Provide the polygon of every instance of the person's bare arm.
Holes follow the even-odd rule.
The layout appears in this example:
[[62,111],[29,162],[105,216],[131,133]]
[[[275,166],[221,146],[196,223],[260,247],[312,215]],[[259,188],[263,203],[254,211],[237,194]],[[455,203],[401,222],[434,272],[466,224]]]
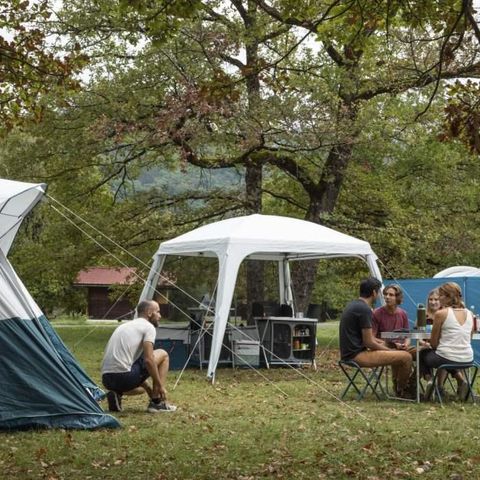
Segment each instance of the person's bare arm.
[[362,331],[362,337],[363,343],[368,349],[373,350],[392,350],[387,347],[383,341],[374,337],[373,333],[371,328],[363,328]]
[[446,318],[448,312],[447,309],[443,309],[436,312],[433,319],[433,323],[430,341],[430,344],[433,349],[437,349],[440,339],[442,326]]

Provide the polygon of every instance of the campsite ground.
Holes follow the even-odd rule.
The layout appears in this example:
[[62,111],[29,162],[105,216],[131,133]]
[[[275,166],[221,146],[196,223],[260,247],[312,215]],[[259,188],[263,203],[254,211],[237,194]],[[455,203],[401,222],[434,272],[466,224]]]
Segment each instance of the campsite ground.
[[[374,400],[339,402],[337,396],[344,382],[337,366],[337,323],[330,323],[319,330],[318,370],[273,369],[260,371],[221,369],[214,387],[206,382],[205,371],[187,369],[175,390],[171,389],[178,372],[170,373],[171,400],[179,406],[177,413],[152,415],[145,412],[145,398],[126,398],[124,412],[116,416],[123,423],[123,429],[95,431],[54,431],[1,433],[0,465],[3,478],[42,479],[180,479],[255,479],[270,478],[287,479],[338,478],[379,479],[389,478],[460,479],[480,478],[479,406],[449,403],[444,409],[435,404],[409,404]],[[58,332],[94,380],[99,381],[98,370],[103,348],[114,326],[85,325],[57,327]]]

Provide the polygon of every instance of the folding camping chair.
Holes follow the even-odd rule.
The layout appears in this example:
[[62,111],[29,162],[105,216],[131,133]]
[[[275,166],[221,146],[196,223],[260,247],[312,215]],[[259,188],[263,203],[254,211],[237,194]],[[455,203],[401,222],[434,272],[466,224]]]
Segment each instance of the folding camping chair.
[[[377,367],[362,367],[356,362],[352,360],[340,360],[338,363],[344,374],[347,378],[348,382],[340,398],[343,400],[351,387],[357,392],[357,400],[363,399],[368,389],[372,391],[379,400],[381,400],[378,390],[378,388],[385,397],[385,392],[381,382],[381,378],[384,368],[383,366]],[[369,372],[365,372],[364,368],[369,370]]]
[[[439,403],[443,405],[442,393],[438,386],[437,381],[438,372],[442,369],[451,370],[453,369],[458,370],[463,370],[466,378],[468,389],[467,395],[465,401],[471,397],[472,403],[476,404],[475,399],[473,388],[477,375],[478,371],[478,366],[472,362],[473,363],[460,364],[462,365],[454,364],[443,364],[436,368],[432,380],[433,389],[432,393],[433,399],[438,398]],[[452,380],[448,379],[450,384]]]

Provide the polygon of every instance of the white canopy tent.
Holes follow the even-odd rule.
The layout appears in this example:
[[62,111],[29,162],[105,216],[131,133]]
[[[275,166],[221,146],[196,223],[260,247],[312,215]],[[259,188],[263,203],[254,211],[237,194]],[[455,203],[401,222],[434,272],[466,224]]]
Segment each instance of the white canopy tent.
[[224,220],[200,227],[176,238],[162,243],[154,256],[154,260],[148,278],[141,295],[141,300],[153,298],[166,255],[217,257],[219,262],[218,284],[212,343],[207,376],[213,380],[219,358],[232,300],[239,267],[244,259],[279,261],[279,271],[280,303],[292,304],[289,261],[326,258],[355,257],[363,259],[367,264],[371,275],[381,280],[381,275],[376,262],[377,258],[369,243],[314,223],[293,218],[256,214]]

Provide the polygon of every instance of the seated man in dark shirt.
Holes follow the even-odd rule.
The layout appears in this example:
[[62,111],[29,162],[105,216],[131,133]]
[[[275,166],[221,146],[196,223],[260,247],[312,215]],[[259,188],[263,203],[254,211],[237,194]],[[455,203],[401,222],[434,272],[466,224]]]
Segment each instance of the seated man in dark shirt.
[[408,352],[389,348],[383,341],[374,337],[372,330],[372,306],[380,291],[381,283],[377,278],[367,278],[360,283],[360,297],[347,305],[341,317],[339,331],[341,360],[353,360],[363,367],[393,366],[396,373],[396,394],[401,397],[408,397],[406,390],[412,366],[412,357]]

